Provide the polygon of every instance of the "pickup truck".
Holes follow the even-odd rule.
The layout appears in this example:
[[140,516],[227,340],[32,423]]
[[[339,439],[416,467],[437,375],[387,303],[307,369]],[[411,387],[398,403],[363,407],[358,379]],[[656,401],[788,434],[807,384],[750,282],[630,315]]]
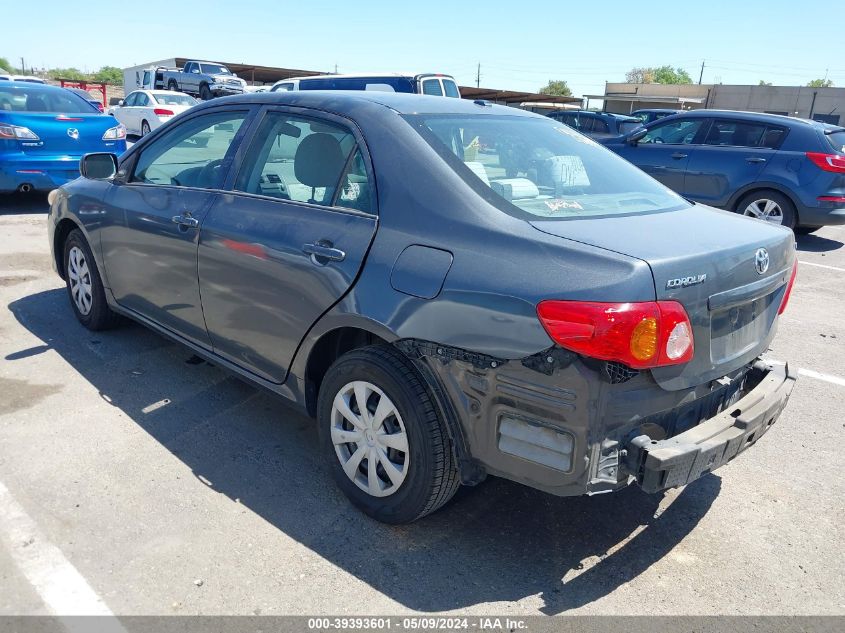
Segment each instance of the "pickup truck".
[[245,92],[246,82],[238,77],[222,64],[214,62],[198,61],[187,61],[184,68],[165,68],[161,67],[148,69],[144,73],[141,89],[155,90],[160,89],[165,89],[184,92],[204,100],[208,100],[214,97],[236,94],[241,94]]

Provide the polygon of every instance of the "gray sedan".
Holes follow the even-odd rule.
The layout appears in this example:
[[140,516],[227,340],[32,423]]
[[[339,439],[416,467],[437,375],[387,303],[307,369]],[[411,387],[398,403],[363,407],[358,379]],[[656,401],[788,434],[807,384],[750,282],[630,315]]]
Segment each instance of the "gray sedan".
[[49,236],[56,271],[66,280],[71,307],[82,326],[99,331],[129,316],[254,383],[285,397],[317,419],[323,451],[338,484],[356,506],[382,522],[414,521],[444,505],[459,487],[496,474],[561,496],[610,492],[636,482],[648,492],[685,484],[729,461],[758,440],[781,414],[795,381],[792,370],[762,361],[795,278],[794,240],[789,230],[690,203],[591,140],[549,118],[484,102],[381,93],[291,92],[224,98],[193,108],[144,138],[122,156],[91,154],[81,161],[82,177],[51,194]]

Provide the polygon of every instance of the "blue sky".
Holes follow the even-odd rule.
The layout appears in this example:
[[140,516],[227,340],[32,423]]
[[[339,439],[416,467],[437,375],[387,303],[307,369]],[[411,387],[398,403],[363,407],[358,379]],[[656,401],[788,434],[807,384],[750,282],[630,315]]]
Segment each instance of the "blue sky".
[[453,73],[461,85],[474,84],[477,65],[480,61],[482,87],[534,91],[551,79],[566,79],[576,95],[603,93],[604,81],[624,81],[625,72],[635,66],[669,65],[684,67],[697,81],[701,63],[705,59],[704,83],[757,83],[760,78],[778,85],[802,85],[827,73],[837,86],[845,86],[845,60],[825,33],[824,15],[838,23],[843,11],[842,0],[824,0],[805,7],[786,0],[747,0],[661,3],[606,0],[602,2],[520,2],[515,0],[474,2],[428,0],[424,2],[380,1],[335,2],[266,0],[183,0],[167,3],[115,3],[81,0],[40,0],[36,2],[9,1],[3,9],[5,27],[0,42],[0,55],[19,65],[22,56],[28,66],[96,69],[103,65],[126,66],[179,56],[317,70],[347,72],[400,71]]

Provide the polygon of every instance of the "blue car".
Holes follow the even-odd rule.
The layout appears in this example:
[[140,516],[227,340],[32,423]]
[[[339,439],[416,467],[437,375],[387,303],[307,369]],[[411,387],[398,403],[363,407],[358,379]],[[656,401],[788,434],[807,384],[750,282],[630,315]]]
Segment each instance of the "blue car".
[[605,145],[687,199],[718,207],[795,229],[812,230],[821,226],[845,224],[845,128],[808,120],[758,113],[704,109],[661,119],[627,135],[600,141]]
[[65,89],[53,86],[20,82],[1,82],[0,87],[0,193],[7,192],[40,190],[49,191],[79,176],[79,160],[84,154],[92,152],[108,152],[120,154],[126,150],[125,128],[112,117],[102,114],[84,99]]

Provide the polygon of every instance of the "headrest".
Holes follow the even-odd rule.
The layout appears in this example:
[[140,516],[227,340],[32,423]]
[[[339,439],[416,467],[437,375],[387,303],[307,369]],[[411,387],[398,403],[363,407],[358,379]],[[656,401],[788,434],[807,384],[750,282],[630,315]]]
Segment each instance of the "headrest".
[[324,133],[316,133],[308,136],[299,144],[294,157],[294,170],[296,179],[301,183],[310,187],[327,187],[336,185],[345,161],[338,141],[334,136]]

